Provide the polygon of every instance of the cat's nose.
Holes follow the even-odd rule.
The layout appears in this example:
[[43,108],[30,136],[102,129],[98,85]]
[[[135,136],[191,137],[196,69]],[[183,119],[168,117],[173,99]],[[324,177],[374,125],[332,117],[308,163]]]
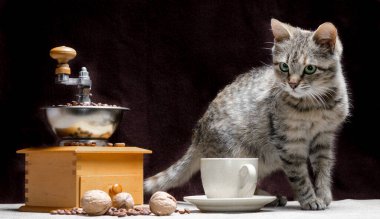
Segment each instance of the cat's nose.
[[300,81],[301,80],[300,75],[296,74],[293,74],[289,76],[289,78],[288,83],[291,88],[294,89],[299,85]]
[[288,82],[291,88],[294,89],[300,84],[297,82],[290,82],[292,81]]

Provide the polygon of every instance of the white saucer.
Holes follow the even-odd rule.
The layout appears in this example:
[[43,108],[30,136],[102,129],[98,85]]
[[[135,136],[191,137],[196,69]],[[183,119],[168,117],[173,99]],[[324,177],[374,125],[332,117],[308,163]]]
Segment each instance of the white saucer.
[[277,198],[274,196],[255,196],[248,198],[212,198],[208,199],[206,195],[197,195],[195,196],[184,196],[184,200],[195,205],[198,209],[204,212],[231,212],[229,211],[238,212],[248,212],[257,211],[261,209],[265,205],[275,200]]

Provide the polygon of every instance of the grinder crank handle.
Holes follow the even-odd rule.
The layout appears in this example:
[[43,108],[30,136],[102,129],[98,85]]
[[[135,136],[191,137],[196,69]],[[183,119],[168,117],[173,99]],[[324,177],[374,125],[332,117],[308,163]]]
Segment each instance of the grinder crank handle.
[[61,47],[56,47],[50,50],[50,56],[54,59],[56,59],[58,63],[56,68],[55,70],[55,74],[59,75],[60,74],[70,75],[71,74],[71,70],[68,63],[71,60],[76,57],[77,54],[75,50],[72,48],[64,46],[59,46]]

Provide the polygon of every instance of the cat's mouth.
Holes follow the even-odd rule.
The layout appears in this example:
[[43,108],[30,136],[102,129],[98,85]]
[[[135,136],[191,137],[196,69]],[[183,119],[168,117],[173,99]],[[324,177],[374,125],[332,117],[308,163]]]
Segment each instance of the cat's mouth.
[[285,87],[285,91],[291,95],[292,96],[296,98],[301,98],[306,96],[306,94],[304,90],[302,88],[298,87],[294,88],[295,89],[291,88],[289,85]]
[[300,92],[298,92],[294,90],[293,90],[288,93],[294,97],[299,98],[301,98],[306,96],[306,95]]

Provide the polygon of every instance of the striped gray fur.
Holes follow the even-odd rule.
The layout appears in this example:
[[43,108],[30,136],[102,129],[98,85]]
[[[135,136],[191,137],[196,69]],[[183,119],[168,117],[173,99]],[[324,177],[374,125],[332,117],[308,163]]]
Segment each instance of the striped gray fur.
[[[335,26],[330,23],[324,23],[315,31],[306,31],[272,19],[271,24],[274,37],[273,56],[273,65],[254,69],[247,73],[238,76],[234,82],[224,88],[210,104],[207,110],[194,129],[191,145],[185,155],[168,169],[145,180],[144,185],[145,192],[151,192],[168,189],[179,186],[187,182],[193,174],[200,170],[200,157],[259,157],[259,162],[258,176],[260,180],[277,170],[282,169],[287,176],[302,209],[320,210],[326,208],[332,200],[331,187],[331,170],[334,164],[334,138],[339,128],[349,114],[349,101],[344,76],[342,72],[341,62],[342,46],[337,34]],[[307,65],[316,65],[316,71],[312,74],[305,74]],[[288,72],[281,71],[279,64],[286,63],[289,68]],[[309,175],[308,167],[310,161],[314,182]]]

